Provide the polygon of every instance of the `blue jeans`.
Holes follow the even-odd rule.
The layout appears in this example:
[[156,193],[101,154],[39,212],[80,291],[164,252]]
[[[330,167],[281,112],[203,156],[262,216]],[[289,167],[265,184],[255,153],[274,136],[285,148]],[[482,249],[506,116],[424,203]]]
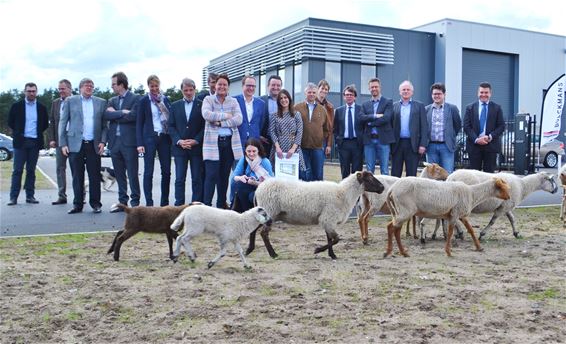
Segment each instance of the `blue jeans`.
[[21,181],[25,164],[26,176],[24,186],[27,199],[34,197],[35,189],[35,171],[39,154],[38,140],[25,138],[22,148],[14,148],[14,153],[13,170],[11,179],[10,200],[17,199],[21,188]]
[[305,181],[314,181],[323,180],[324,153],[323,148],[317,149],[303,149],[302,150],[305,163],[306,167],[305,176]]
[[452,173],[454,170],[454,152],[450,152],[447,147],[445,143],[429,143],[426,155],[428,163],[437,163],[442,167],[447,170],[448,173]]
[[164,206],[169,204],[169,193],[171,174],[171,136],[162,134],[158,136],[156,135],[152,138],[146,141],[144,157],[144,173],[143,180],[144,194],[147,206],[153,206],[152,188],[155,157],[156,153],[158,154],[161,168],[161,197],[160,206]]
[[389,144],[380,144],[378,139],[373,139],[371,144],[364,145],[364,155],[366,162],[366,169],[370,172],[375,173],[376,158],[379,158],[380,164],[380,171],[381,175],[389,175],[389,158],[391,149]]

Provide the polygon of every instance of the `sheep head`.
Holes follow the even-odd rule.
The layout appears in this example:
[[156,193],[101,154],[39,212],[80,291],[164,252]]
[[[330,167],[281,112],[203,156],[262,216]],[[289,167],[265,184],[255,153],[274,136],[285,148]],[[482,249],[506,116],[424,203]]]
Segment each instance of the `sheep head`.
[[384,187],[382,183],[373,176],[373,174],[367,171],[359,171],[357,172],[356,173],[356,177],[358,182],[363,185],[364,189],[364,191],[369,192],[375,192],[379,194],[380,194],[384,191]]
[[558,186],[554,178],[554,175],[546,172],[541,172],[542,177],[542,181],[541,189],[545,191],[549,192],[553,194],[557,192],[558,190]]
[[260,207],[256,207],[253,211],[255,212],[255,217],[258,222],[263,225],[264,224],[268,226],[270,226],[272,224],[272,220],[271,218],[264,209]]
[[497,193],[496,197],[501,199],[506,200],[510,199],[510,195],[509,192],[510,188],[508,183],[504,180],[500,178],[494,178],[495,186],[496,191],[497,189]]
[[445,181],[448,177],[448,172],[442,167],[436,163],[430,163],[424,162],[425,167],[421,176],[425,176],[430,179],[436,180],[440,180]]
[[563,186],[566,186],[566,171],[562,172],[560,175],[560,179]]

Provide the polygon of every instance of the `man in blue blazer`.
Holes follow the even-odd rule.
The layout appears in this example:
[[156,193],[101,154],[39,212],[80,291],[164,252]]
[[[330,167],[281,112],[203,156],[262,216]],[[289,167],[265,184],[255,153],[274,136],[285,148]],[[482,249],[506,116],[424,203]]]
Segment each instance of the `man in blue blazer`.
[[[117,96],[111,98],[104,114],[104,119],[109,121],[108,140],[108,144],[111,154],[112,163],[114,168],[118,185],[118,200],[120,204],[127,205],[129,197],[127,193],[128,179],[131,190],[131,206],[136,208],[140,203],[140,188],[138,176],[139,165],[136,138],[136,115],[132,110],[140,96],[132,93],[128,89],[128,77],[122,72],[117,72],[111,78],[113,90]],[[123,211],[123,209],[115,204],[111,207],[110,213]]]
[[495,170],[497,154],[501,152],[501,144],[500,137],[503,133],[505,129],[505,122],[501,106],[491,101],[491,85],[486,82],[481,82],[478,88],[478,101],[468,105],[466,108],[463,127],[467,135],[467,149],[469,156],[470,164],[470,168],[486,172],[493,173]]
[[48,128],[48,119],[47,108],[36,100],[37,94],[37,87],[35,83],[27,83],[24,89],[25,99],[17,102],[11,106],[8,118],[8,126],[12,129],[14,153],[13,169],[11,182],[9,206],[17,204],[17,199],[20,193],[23,170],[25,164],[26,172],[26,176],[24,187],[26,194],[26,203],[30,203],[34,204],[39,203],[34,197],[35,189],[35,170],[39,155],[39,150],[43,148],[44,143],[43,136],[43,132]]
[[362,104],[362,112],[361,117],[363,124],[363,135],[364,153],[367,170],[373,173],[375,172],[375,165],[378,157],[380,161],[380,171],[381,175],[389,175],[389,160],[391,149],[391,145],[395,140],[392,126],[393,110],[393,105],[392,100],[381,95],[381,81],[377,78],[371,78],[368,84],[372,99]]
[[177,206],[185,204],[185,185],[188,165],[190,160],[190,164],[192,187],[192,201],[203,202],[203,187],[204,177],[203,173],[204,167],[203,160],[202,145],[204,133],[205,122],[202,116],[202,101],[195,98],[195,82],[191,79],[186,78],[182,80],[181,87],[184,98],[173,103],[171,107],[171,115],[169,118],[169,131],[172,141],[172,154],[174,158],[176,175],[175,184],[175,206]]
[[445,102],[445,97],[446,89],[444,84],[440,83],[434,83],[431,87],[432,104],[426,106],[427,120],[429,136],[429,142],[426,154],[428,163],[437,163],[451,174],[454,170],[454,153],[456,149],[456,137],[462,127],[462,122],[459,110],[457,106]]
[[341,168],[341,174],[343,179],[349,176],[350,174],[363,169],[363,126],[361,118],[362,109],[360,105],[354,104],[357,96],[357,91],[354,85],[347,85],[343,91],[343,96],[346,104],[337,108],[335,111],[333,126],[333,130],[338,149]]
[[395,141],[392,147],[392,169],[391,174],[397,177],[401,177],[403,170],[403,164],[405,167],[406,176],[416,176],[418,164],[420,157],[425,154],[428,143],[428,129],[425,106],[421,103],[412,99],[414,91],[413,84],[409,81],[404,81],[399,85],[399,90],[401,98],[399,102],[395,102],[393,106],[393,128],[395,137]]
[[239,103],[243,118],[242,123],[238,128],[243,149],[245,150],[245,144],[248,139],[253,137],[254,138],[260,139],[262,126],[266,117],[265,112],[265,104],[263,100],[257,97],[254,97],[256,86],[256,79],[251,76],[245,76],[242,80],[242,85],[243,93],[239,95],[235,96],[235,98]]

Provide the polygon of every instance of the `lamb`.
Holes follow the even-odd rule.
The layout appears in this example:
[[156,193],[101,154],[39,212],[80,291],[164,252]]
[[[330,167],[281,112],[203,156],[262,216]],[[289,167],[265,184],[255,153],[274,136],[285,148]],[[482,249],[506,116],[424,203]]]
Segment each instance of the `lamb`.
[[184,232],[176,239],[176,246],[173,260],[176,262],[180,253],[181,246],[185,247],[187,257],[193,262],[197,258],[190,244],[190,240],[194,237],[204,232],[215,234],[219,240],[220,246],[220,252],[213,260],[208,262],[209,269],[223,257],[226,255],[226,245],[231,242],[238,252],[246,270],[250,268],[246,260],[239,242],[243,237],[263,225],[271,225],[271,219],[267,212],[260,207],[255,207],[241,214],[235,211],[215,208],[204,205],[197,205],[185,209],[175,220],[171,225],[172,230],[177,231],[184,223]]
[[560,217],[563,221],[563,227],[566,227],[566,216],[565,218],[566,210],[566,165],[565,165],[561,168],[559,176],[561,181],[561,182],[563,190],[563,195],[561,209]]
[[[274,221],[280,220],[290,224],[301,225],[312,225],[319,224],[326,232],[328,244],[315,249],[315,254],[327,250],[330,258],[337,259],[332,247],[340,240],[335,230],[337,226],[346,222],[358,199],[364,191],[382,193],[385,186],[371,174],[373,173],[367,172],[355,172],[338,183],[327,181],[306,182],[300,181],[288,181],[272,178],[260,184],[255,194],[257,205],[264,208]],[[269,226],[264,226],[261,235],[269,254],[273,258],[278,257],[269,240]],[[246,254],[250,254],[255,249],[255,231],[250,234],[250,242]]]
[[[378,211],[388,214],[391,214],[386,204],[386,196],[389,189],[399,178],[391,176],[381,175],[374,176],[384,185],[384,192],[380,194],[374,193],[368,193],[364,192],[358,202],[356,207],[357,215],[357,219],[360,229],[363,245],[368,243],[368,229],[369,218]],[[448,176],[448,172],[437,163],[424,163],[425,168],[421,172],[420,177],[437,180],[445,180]],[[415,219],[413,219],[413,235],[416,239]],[[411,222],[407,222],[407,236],[410,236],[409,226]]]
[[494,213],[489,223],[480,233],[479,240],[483,238],[500,215],[505,214],[511,223],[513,234],[516,238],[520,238],[520,235],[516,228],[514,219],[513,210],[518,205],[531,193],[538,190],[543,190],[552,193],[556,193],[558,188],[553,175],[545,172],[529,175],[522,178],[513,174],[503,173],[492,174],[474,170],[458,170],[448,177],[447,181],[460,181],[469,185],[473,185],[490,179],[494,177],[504,180],[508,183],[511,189],[510,195],[510,199],[505,201],[495,198],[490,198],[479,204],[471,212],[476,214],[485,213]]
[[107,253],[108,254],[114,252],[114,260],[119,262],[120,251],[121,245],[128,239],[139,232],[156,233],[164,233],[167,237],[169,248],[170,259],[173,259],[173,254],[172,245],[173,241],[177,236],[176,232],[171,231],[170,226],[175,219],[188,205],[176,206],[154,207],[144,207],[142,206],[130,208],[122,204],[117,204],[117,207],[121,208],[125,211],[126,215],[124,230],[118,231]]
[[509,186],[502,178],[494,178],[476,185],[470,185],[460,182],[445,182],[413,177],[405,177],[396,182],[389,190],[386,201],[392,215],[392,220],[388,225],[388,242],[384,258],[392,254],[392,239],[394,234],[400,251],[403,256],[409,255],[402,245],[400,235],[402,224],[415,215],[421,217],[447,219],[449,225],[445,248],[446,255],[451,256],[451,241],[455,223],[458,219],[463,222],[471,236],[478,251],[482,249],[467,218],[473,209],[479,204],[491,197],[496,197],[506,200],[510,198],[509,191]]

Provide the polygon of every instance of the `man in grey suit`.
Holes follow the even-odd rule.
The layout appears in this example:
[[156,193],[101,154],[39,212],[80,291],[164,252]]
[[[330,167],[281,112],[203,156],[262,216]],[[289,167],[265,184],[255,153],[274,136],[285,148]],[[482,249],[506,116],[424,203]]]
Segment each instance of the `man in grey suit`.
[[58,85],[59,98],[53,101],[51,111],[49,115],[49,125],[47,133],[48,134],[49,146],[56,149],[56,172],[58,188],[58,196],[57,200],[52,202],[52,205],[67,204],[66,183],[66,173],[67,157],[62,154],[60,145],[58,145],[58,127],[64,102],[66,98],[72,95],[72,86],[70,81],[66,79],[62,79]]
[[412,99],[414,91],[413,84],[409,81],[403,81],[399,87],[401,99],[393,105],[393,127],[395,138],[395,142],[392,147],[392,169],[391,174],[397,177],[401,177],[403,170],[403,164],[405,167],[406,176],[416,176],[418,164],[420,157],[425,154],[428,143],[428,127],[426,119],[426,112],[424,104]]
[[371,78],[368,84],[372,99],[362,104],[362,112],[361,117],[363,124],[363,135],[364,153],[367,170],[373,173],[375,172],[375,165],[378,157],[380,161],[380,171],[381,175],[389,175],[389,158],[391,149],[391,145],[395,140],[392,126],[393,108],[393,104],[391,99],[386,98],[381,95],[381,81],[377,78]]
[[[139,167],[136,139],[136,114],[131,111],[140,97],[139,95],[134,94],[128,90],[128,77],[122,72],[117,72],[111,78],[113,91],[117,96],[111,98],[105,111],[103,116],[105,120],[109,121],[108,138],[108,144],[111,154],[112,163],[114,168],[118,185],[118,200],[120,204],[127,205],[129,197],[127,192],[128,180],[130,185],[131,191],[130,203],[132,207],[138,206],[140,202],[140,188],[138,176],[138,171]],[[110,209],[111,213],[123,211],[123,209],[115,204]]]
[[73,177],[72,181],[74,194],[73,207],[67,213],[73,214],[82,212],[84,196],[84,182],[85,164],[89,179],[89,203],[95,213],[100,213],[102,205],[100,201],[101,191],[101,156],[103,152],[107,136],[107,130],[103,116],[107,103],[104,99],[93,96],[94,84],[90,78],[83,78],[79,85],[80,95],[68,97],[65,101],[59,125],[59,142],[63,154],[69,157]]
[[462,127],[462,122],[459,110],[457,106],[445,102],[445,97],[446,89],[444,84],[440,83],[434,83],[431,87],[431,92],[433,103],[426,107],[427,120],[429,136],[429,142],[426,154],[428,163],[437,163],[451,174],[454,170],[454,154],[456,147],[456,137]]

